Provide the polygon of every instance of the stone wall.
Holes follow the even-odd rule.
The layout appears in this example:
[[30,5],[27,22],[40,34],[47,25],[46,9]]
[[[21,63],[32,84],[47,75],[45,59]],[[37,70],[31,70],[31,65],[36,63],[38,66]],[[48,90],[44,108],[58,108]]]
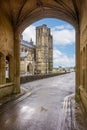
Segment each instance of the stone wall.
[[6,78],[6,56],[9,60],[9,69],[10,67],[9,72],[9,82],[12,82],[13,81],[13,77],[14,73],[13,75],[14,61],[14,39],[13,30],[11,24],[8,19],[3,12],[3,11],[0,10],[0,97],[1,97],[11,94],[13,89],[13,85],[11,84],[12,85],[8,85]]
[[87,8],[87,0],[83,0],[85,1],[83,2],[82,3],[80,14],[81,14],[80,19],[80,84],[79,89],[80,91],[79,90],[80,96],[80,97],[84,106],[86,111],[87,111],[87,10],[86,12]]
[[6,55],[8,55],[8,54],[13,56],[14,52],[14,45],[13,38],[14,40],[13,35],[13,31],[11,25],[11,23],[9,21],[1,11],[0,12],[0,52]]
[[8,83],[6,84],[0,85],[0,98],[1,98],[8,95],[13,93],[13,83]]
[[20,83],[22,84],[23,83],[30,82],[35,80],[47,78],[56,76],[64,74],[67,74],[65,72],[63,73],[62,73],[58,74],[60,73],[56,74],[58,73],[52,74],[45,74],[37,75],[25,76],[20,77]]

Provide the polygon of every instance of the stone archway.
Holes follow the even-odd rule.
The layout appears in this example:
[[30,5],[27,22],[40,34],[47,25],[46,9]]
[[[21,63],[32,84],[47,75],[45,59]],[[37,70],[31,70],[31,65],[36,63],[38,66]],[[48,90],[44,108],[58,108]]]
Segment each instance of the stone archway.
[[[13,37],[14,48],[13,46],[14,56],[14,90],[15,92],[19,92],[20,88],[20,55],[19,51],[20,45],[20,36],[22,32],[26,27],[30,25],[34,22],[43,18],[47,18],[51,17],[54,18],[58,18],[66,21],[72,24],[75,28],[77,30],[79,30],[79,19],[78,14],[79,12],[80,0],[78,1],[74,1],[70,0],[62,1],[53,0],[49,1],[45,0],[38,0],[26,1],[28,0],[22,1],[23,0],[18,1],[12,0],[14,1],[9,1],[9,2],[1,0],[1,5],[0,5],[3,19],[6,19],[9,26],[8,27],[6,30],[7,32],[11,32],[9,31],[9,27],[11,31],[12,29],[12,33],[9,34],[9,38],[10,40],[10,36],[14,36]],[[76,48],[77,49],[78,47],[78,51],[76,50],[77,53],[76,56],[78,57],[79,55],[80,50],[79,47],[79,41],[77,37],[76,43],[77,41]],[[79,78],[78,73],[76,76],[76,84],[78,87],[79,85]],[[79,70],[79,60],[76,64],[76,72],[77,74]],[[78,31],[76,32],[78,33],[76,36],[79,34]],[[12,49],[13,48],[9,49],[12,50]],[[78,4],[79,1],[79,6]],[[80,59],[78,58],[75,59]],[[8,17],[5,17],[6,16]],[[2,25],[2,22],[1,23]]]
[[[74,1],[70,0],[62,1],[53,0],[49,1],[45,0],[38,0],[26,1],[28,0],[22,1],[23,0],[18,1],[12,0],[14,1],[9,1],[9,2],[1,0],[0,10],[2,11],[1,15],[5,21],[9,24],[6,24],[10,26],[5,30],[10,33],[9,36],[9,40],[12,35],[14,40],[13,42],[14,44],[13,51],[14,49],[14,82],[14,88],[15,92],[20,90],[20,55],[19,51],[20,45],[20,36],[22,32],[26,27],[30,25],[34,22],[43,18],[51,17],[54,18],[59,18],[66,21],[70,23],[74,26],[76,30],[78,29],[79,31],[79,17],[78,13],[79,13],[80,0],[78,1]],[[77,49],[78,47],[78,51],[76,50],[77,54],[77,58],[79,56],[79,40],[77,45],[76,43],[76,49]],[[79,60],[76,65],[77,65],[76,70],[79,71],[79,66],[78,68]],[[77,74],[77,79],[78,83],[79,83],[79,79]],[[1,21],[2,26],[3,25],[3,21]],[[5,28],[7,27],[5,23]],[[9,27],[10,29],[12,31],[9,31]],[[9,32],[13,31],[12,32],[12,33]],[[79,85],[80,84],[76,85],[79,86]],[[12,51],[12,48],[11,49]]]
[[[86,105],[85,106],[87,110],[87,105],[86,101],[87,97],[86,89],[87,89],[86,85],[87,77],[87,53],[86,55],[87,50],[87,20],[86,16],[87,6],[87,0],[62,0],[29,0],[31,1],[26,0],[22,0],[16,1],[18,0],[13,0],[5,1],[1,0],[0,3],[0,48],[0,52],[2,51],[5,53],[12,53],[13,57],[13,61],[12,66],[14,66],[13,73],[13,81],[12,81],[14,85],[13,84],[14,90],[13,88],[13,93],[17,93],[20,92],[20,36],[22,32],[26,27],[30,25],[34,22],[43,18],[49,18],[47,17],[58,18],[64,20],[70,23],[75,27],[76,33],[76,92],[81,95],[80,96],[84,105]],[[83,68],[84,70],[84,75],[85,79],[83,82]],[[85,49],[86,51],[84,51],[84,47]],[[85,58],[82,57],[86,56],[85,57]],[[85,97],[83,96],[84,94],[85,96]],[[82,65],[81,63],[82,61]],[[85,88],[84,86],[85,84]]]

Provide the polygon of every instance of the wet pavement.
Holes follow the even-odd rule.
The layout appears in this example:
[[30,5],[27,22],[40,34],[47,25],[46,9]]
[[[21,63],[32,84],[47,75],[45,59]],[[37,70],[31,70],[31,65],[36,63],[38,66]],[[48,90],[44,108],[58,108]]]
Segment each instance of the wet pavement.
[[[19,98],[14,101],[8,103],[0,107],[0,130],[77,130],[76,128],[75,121],[72,122],[72,117],[75,113],[72,115],[71,108],[71,101],[76,101],[71,97],[74,97],[73,94],[75,90],[75,76],[74,72],[72,73],[71,73],[59,76],[49,78],[35,81],[24,84],[22,84],[22,87],[29,91],[23,96]],[[29,93],[31,90],[32,94],[30,95]],[[85,129],[80,129],[83,130],[87,130]]]

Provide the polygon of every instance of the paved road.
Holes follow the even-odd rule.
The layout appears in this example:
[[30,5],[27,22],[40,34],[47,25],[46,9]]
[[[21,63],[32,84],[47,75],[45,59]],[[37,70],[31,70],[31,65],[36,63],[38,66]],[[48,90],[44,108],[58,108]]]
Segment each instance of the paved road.
[[75,77],[74,73],[75,72],[63,75],[45,79],[39,80],[33,82],[27,83],[22,85],[22,87],[26,87],[24,88],[29,89],[33,92],[32,93],[30,96],[25,96],[23,99],[21,96],[20,100],[14,101],[7,104],[0,108],[0,130],[67,130],[67,128],[62,127],[63,125],[64,116],[62,112],[63,105],[64,99],[67,95],[69,95],[73,93],[75,89]]

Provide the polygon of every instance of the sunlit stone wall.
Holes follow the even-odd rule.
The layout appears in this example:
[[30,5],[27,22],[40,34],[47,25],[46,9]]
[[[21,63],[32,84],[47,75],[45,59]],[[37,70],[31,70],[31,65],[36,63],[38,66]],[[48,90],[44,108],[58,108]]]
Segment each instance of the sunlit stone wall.
[[82,1],[82,4],[80,12],[80,95],[82,102],[85,107],[85,108],[87,112],[87,1],[85,0],[84,1],[83,3]]
[[[12,93],[12,91],[13,85],[9,85],[11,86],[9,89],[8,85],[5,85],[12,82],[13,82],[13,73],[14,63],[12,62],[14,62],[13,58],[14,60],[13,56],[14,58],[14,43],[13,39],[14,41],[13,34],[13,30],[11,26],[11,24],[7,18],[3,13],[4,12],[0,11],[0,97],[4,96],[8,94]],[[7,80],[6,78],[6,58],[10,59],[8,60],[9,64],[9,75]]]

